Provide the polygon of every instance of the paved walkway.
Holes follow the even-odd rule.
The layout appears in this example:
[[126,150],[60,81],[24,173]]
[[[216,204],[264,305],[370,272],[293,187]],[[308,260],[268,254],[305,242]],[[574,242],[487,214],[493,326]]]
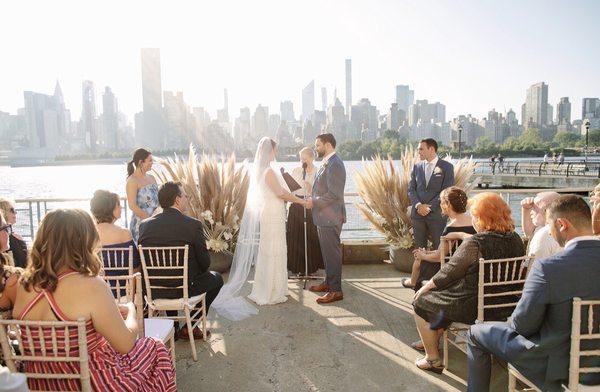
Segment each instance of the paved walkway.
[[[401,288],[400,279],[407,275],[396,272],[390,264],[344,266],[344,300],[326,306],[316,305],[316,294],[302,290],[301,284],[290,280],[290,298],[285,304],[261,307],[258,315],[236,323],[214,319],[210,324],[212,335],[208,342],[197,342],[198,362],[193,361],[188,341],[177,341],[177,367],[178,387],[180,391],[309,391],[329,392],[345,391],[465,391],[466,357],[458,350],[450,350],[450,369],[439,375],[417,369],[413,363],[419,354],[410,348],[409,343],[418,339],[411,308],[412,290]],[[493,391],[506,391],[506,370],[495,364]],[[250,283],[245,289],[250,292]]]

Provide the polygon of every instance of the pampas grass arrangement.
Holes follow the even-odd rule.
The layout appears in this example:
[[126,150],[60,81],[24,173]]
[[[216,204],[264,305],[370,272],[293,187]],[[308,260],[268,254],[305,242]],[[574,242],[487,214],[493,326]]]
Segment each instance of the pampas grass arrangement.
[[249,176],[244,164],[237,167],[234,153],[227,158],[223,157],[219,159],[203,154],[199,158],[193,146],[190,146],[187,160],[177,156],[159,160],[161,170],[153,170],[160,182],[175,181],[180,182],[187,196],[189,205],[188,215],[203,221],[207,248],[215,252],[230,251],[234,250],[239,229],[239,223],[243,215],[249,184]]
[[[355,179],[359,195],[363,202],[356,205],[358,209],[371,224],[375,230],[384,235],[386,242],[392,246],[405,249],[411,248],[414,243],[409,208],[411,204],[408,195],[409,184],[413,167],[419,160],[418,153],[412,145],[407,145],[400,158],[398,167],[389,155],[386,160],[377,155],[369,161],[363,160],[363,171],[356,174]],[[476,163],[470,158],[463,158],[454,163],[455,185],[469,191],[473,185],[470,181],[474,171]],[[452,156],[448,155],[444,159],[450,161]]]

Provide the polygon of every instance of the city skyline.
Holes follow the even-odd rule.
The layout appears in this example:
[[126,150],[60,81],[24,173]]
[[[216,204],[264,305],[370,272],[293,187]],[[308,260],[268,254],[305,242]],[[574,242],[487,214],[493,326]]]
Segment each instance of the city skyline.
[[[55,12],[68,3],[27,2],[7,6],[14,15],[0,30],[18,27],[20,16],[27,16],[36,28],[47,28],[49,36],[42,41],[35,35],[21,34],[6,44],[7,59],[0,74],[0,110],[15,113],[23,104],[23,90],[51,93],[57,79],[62,86],[65,102],[75,116],[81,112],[81,84],[84,79],[94,81],[97,96],[108,85],[119,100],[119,109],[133,121],[134,113],[142,110],[141,78],[139,55],[141,47],[161,48],[162,86],[163,91],[183,91],[189,104],[207,109],[213,116],[223,105],[223,88],[228,88],[230,112],[236,113],[242,107],[256,108],[259,103],[276,111],[282,101],[291,100],[297,112],[301,109],[301,89],[314,78],[317,92],[323,87],[336,92],[341,101],[345,101],[345,59],[352,59],[352,105],[365,98],[382,109],[395,102],[395,85],[409,85],[415,92],[414,99],[446,104],[448,118],[467,113],[482,118],[492,107],[500,112],[520,110],[526,87],[542,81],[551,86],[547,101],[554,106],[567,95],[574,104],[573,118],[578,118],[577,109],[582,98],[599,96],[600,78],[594,67],[600,56],[584,39],[593,37],[593,16],[600,6],[590,1],[571,2],[566,13],[565,6],[557,3],[543,7],[541,2],[499,4],[459,3],[454,7],[445,2],[421,2],[405,1],[391,4],[384,1],[372,5],[350,2],[342,9],[327,1],[317,10],[310,1],[303,8],[295,4],[227,2],[223,5],[205,5],[202,14],[214,16],[193,27],[191,12],[181,13],[187,7],[182,2],[161,11],[138,3],[117,6],[121,12],[110,15],[111,4],[97,10],[99,18],[85,19],[82,6],[69,4],[70,13]],[[516,8],[523,12],[538,10],[538,17],[523,24],[511,23],[508,31],[504,23],[486,24],[477,17],[500,13],[511,14]],[[237,16],[217,22],[231,5],[258,23],[267,17],[261,11],[270,10],[269,24],[251,23]],[[303,15],[312,15],[314,21],[330,21],[327,25],[315,23],[324,30],[315,32],[314,23],[307,24],[301,35],[297,31]],[[179,33],[191,37],[186,45],[174,45],[170,39]],[[282,35],[273,34],[264,42],[257,39],[271,30],[280,30]],[[188,34],[193,30],[209,39],[196,41]],[[87,33],[74,38],[71,32],[79,28]],[[373,30],[373,21],[365,22],[364,14],[379,21]],[[417,22],[426,16],[429,23],[426,29]],[[110,17],[111,25],[100,23],[102,16]],[[27,6],[46,12],[26,13]],[[279,19],[277,15],[295,15],[299,17]],[[141,18],[128,18],[136,10]],[[303,47],[312,56],[302,56]],[[464,48],[466,39],[473,45]],[[468,26],[461,25],[460,21],[469,21]],[[38,66],[41,57],[45,67]]]

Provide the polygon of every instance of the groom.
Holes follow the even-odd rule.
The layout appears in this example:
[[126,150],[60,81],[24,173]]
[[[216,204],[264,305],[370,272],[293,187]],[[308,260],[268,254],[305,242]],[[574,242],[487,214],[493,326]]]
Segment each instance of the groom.
[[312,208],[313,222],[317,227],[320,244],[326,271],[326,278],[324,282],[318,285],[310,287],[311,292],[327,292],[317,299],[317,303],[324,304],[342,300],[343,296],[341,285],[342,265],[342,255],[340,237],[342,226],[346,219],[344,196],[346,173],[343,161],[335,152],[336,140],[331,133],[317,135],[315,142],[315,148],[319,157],[323,158],[321,167],[316,175],[313,187],[312,197],[307,201],[307,208]]

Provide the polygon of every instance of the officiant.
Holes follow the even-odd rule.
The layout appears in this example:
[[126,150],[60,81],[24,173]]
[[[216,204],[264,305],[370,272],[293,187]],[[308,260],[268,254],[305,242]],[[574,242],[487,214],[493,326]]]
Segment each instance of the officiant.
[[[306,271],[304,250],[304,223],[305,215],[303,206],[295,203],[290,205],[288,216],[286,229],[288,270],[295,274],[306,275],[315,274],[318,269],[323,269],[324,267],[319,240],[316,227],[313,222],[310,210],[306,212],[307,232],[308,271]],[[309,197],[312,192],[312,186],[317,172],[317,168],[314,164],[315,154],[312,149],[305,147],[299,153],[300,165],[292,170],[291,174],[295,181],[303,187],[292,193],[301,198]]]

